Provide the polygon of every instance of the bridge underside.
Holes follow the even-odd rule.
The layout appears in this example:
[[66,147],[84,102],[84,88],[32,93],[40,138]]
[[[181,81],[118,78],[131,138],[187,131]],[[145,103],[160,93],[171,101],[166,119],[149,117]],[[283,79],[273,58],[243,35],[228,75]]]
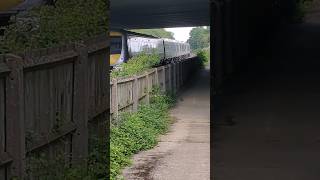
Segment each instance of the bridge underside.
[[208,26],[210,22],[210,11],[209,0],[157,0],[159,1],[151,0],[138,0],[134,1],[130,0],[111,0],[111,28],[124,28],[128,29],[143,28],[153,28],[176,27],[205,26]]

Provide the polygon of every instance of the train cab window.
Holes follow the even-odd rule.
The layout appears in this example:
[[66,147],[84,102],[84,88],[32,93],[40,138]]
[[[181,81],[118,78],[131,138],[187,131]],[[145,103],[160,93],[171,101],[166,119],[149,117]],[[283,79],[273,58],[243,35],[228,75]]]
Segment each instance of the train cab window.
[[122,38],[121,36],[117,36],[115,37],[111,37],[110,44],[110,53],[113,54],[121,54],[122,44]]

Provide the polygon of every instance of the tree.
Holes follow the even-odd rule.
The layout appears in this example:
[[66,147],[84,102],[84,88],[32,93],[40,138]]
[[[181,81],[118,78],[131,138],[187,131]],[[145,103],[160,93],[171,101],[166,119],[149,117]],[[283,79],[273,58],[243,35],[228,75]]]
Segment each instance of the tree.
[[192,50],[202,49],[204,48],[209,47],[210,43],[210,30],[209,28],[197,27],[195,28],[193,28],[190,32],[190,37],[187,42],[189,43]]
[[134,29],[136,30],[131,30],[131,31],[144,34],[150,35],[162,38],[165,38],[174,39],[173,33],[165,30],[166,29]]

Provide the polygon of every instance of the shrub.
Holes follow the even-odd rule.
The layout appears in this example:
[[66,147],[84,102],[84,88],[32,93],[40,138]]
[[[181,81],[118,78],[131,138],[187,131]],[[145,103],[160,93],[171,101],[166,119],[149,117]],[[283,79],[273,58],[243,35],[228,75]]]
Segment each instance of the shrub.
[[111,76],[112,78],[121,77],[132,76],[130,75],[138,74],[160,63],[160,58],[158,55],[154,54],[146,54],[142,53],[129,59],[127,63],[123,63],[116,69],[111,72]]
[[108,1],[102,0],[58,0],[54,6],[43,5],[24,12],[19,13],[16,17],[11,19],[10,25],[4,27],[4,34],[0,40],[0,53],[4,53],[22,51],[31,49],[51,47],[60,44],[66,44],[71,42],[75,42],[83,40],[93,36],[99,35],[108,31],[108,13],[109,6]]
[[208,65],[208,64],[210,60],[210,53],[209,49],[201,49],[203,50],[198,50],[196,53],[198,58],[199,58],[201,62],[201,66],[205,66]]
[[168,112],[170,105],[172,105],[174,101],[171,97],[161,94],[157,89],[153,91],[151,100],[149,105],[141,105],[137,113],[125,113],[121,115],[121,121],[119,125],[115,125],[111,128],[110,157],[111,164],[110,169],[110,179],[118,179],[122,169],[131,163],[130,159],[132,155],[140,151],[149,149],[153,147],[157,144],[157,139],[159,134],[166,132],[169,124],[169,117]]

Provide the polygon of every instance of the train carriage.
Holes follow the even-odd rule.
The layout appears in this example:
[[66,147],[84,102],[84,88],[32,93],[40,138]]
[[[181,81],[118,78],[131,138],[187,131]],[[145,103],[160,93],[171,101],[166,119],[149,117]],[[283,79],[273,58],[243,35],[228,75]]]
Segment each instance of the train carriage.
[[125,62],[126,62],[131,58],[141,53],[151,54],[157,54],[162,61],[173,60],[190,56],[190,44],[186,43],[179,42],[171,39],[164,39],[148,35],[133,32],[122,30],[114,30],[110,32],[111,43],[110,64],[113,67]]

